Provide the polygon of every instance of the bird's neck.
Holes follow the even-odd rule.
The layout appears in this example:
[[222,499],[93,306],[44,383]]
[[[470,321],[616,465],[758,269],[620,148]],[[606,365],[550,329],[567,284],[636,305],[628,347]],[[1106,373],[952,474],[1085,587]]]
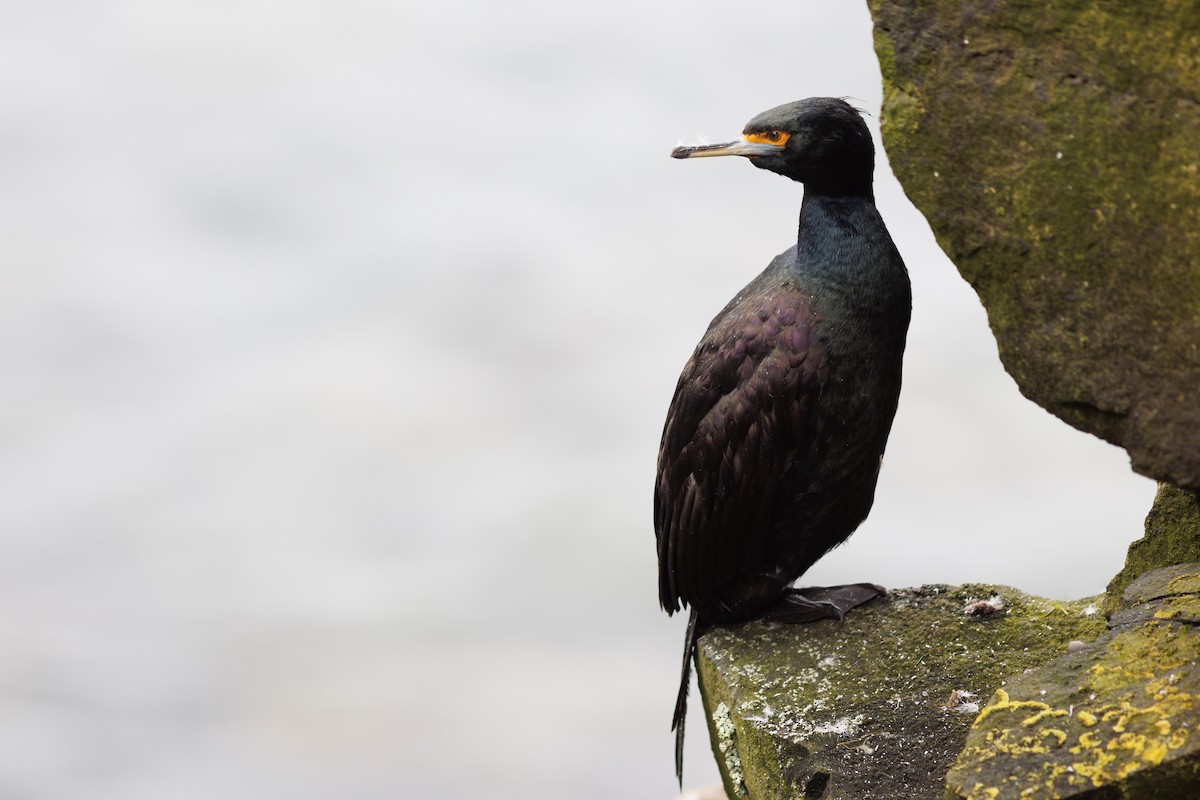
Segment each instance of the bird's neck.
[[877,216],[873,195],[869,190],[865,193],[829,195],[811,191],[806,187],[799,218],[798,242],[802,247],[806,241],[823,238],[855,225],[855,221],[861,219],[864,215],[872,217]]
[[809,167],[800,181],[804,184],[806,197],[846,198],[855,197],[873,201],[873,159],[869,154],[859,161],[840,161],[835,164],[823,164]]
[[840,284],[850,284],[868,280],[871,266],[877,261],[876,252],[879,248],[888,249],[891,245],[871,195],[828,196],[806,190],[799,217],[796,262],[807,274]]

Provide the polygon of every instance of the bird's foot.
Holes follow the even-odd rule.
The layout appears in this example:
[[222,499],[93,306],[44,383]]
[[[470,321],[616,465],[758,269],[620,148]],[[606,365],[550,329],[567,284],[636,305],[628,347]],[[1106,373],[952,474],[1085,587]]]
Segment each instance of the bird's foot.
[[812,622],[822,619],[835,619],[842,622],[846,613],[852,609],[886,593],[884,588],[875,584],[861,583],[838,586],[790,588],[786,589],[776,605],[766,612],[763,618],[770,623],[785,623],[792,624]]

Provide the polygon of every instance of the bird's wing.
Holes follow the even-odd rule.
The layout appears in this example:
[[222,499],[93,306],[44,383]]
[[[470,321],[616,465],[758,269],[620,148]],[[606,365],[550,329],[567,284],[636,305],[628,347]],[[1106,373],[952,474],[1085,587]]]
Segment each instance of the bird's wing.
[[806,413],[819,389],[822,357],[812,332],[817,317],[794,292],[780,291],[733,303],[712,325],[684,369],[669,410],[660,447],[654,505],[662,607],[671,613],[688,604],[706,603],[718,587],[742,574],[752,575],[758,567],[779,484],[794,459],[804,433]]

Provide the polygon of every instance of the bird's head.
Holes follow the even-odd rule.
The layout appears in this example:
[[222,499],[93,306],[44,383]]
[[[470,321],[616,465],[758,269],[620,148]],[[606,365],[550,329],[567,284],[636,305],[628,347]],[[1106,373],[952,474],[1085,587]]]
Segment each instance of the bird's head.
[[874,148],[869,131],[858,110],[842,99],[819,97],[784,104],[757,115],[745,127],[740,139],[725,144],[678,147],[670,154],[675,158],[726,156],[747,156],[754,165],[804,183],[809,191],[831,195],[871,195],[874,163]]

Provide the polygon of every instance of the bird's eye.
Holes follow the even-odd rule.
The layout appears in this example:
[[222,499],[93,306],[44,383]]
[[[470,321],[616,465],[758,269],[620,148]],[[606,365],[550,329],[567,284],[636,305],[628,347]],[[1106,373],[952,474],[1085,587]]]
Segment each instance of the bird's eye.
[[774,129],[765,131],[748,134],[744,134],[743,138],[748,142],[764,144],[783,145],[788,141],[790,135],[786,132]]

